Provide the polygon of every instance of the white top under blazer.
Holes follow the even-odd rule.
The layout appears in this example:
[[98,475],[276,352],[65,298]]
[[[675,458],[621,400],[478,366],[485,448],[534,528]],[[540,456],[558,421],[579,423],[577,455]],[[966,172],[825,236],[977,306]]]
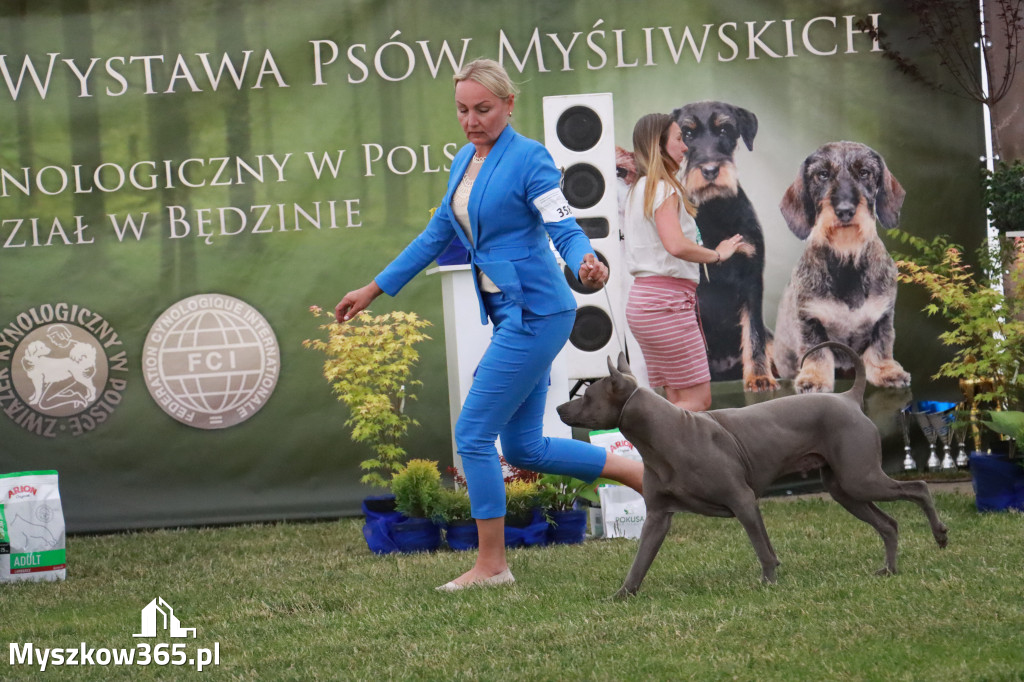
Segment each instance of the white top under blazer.
[[[658,233],[653,216],[647,219],[642,211],[647,175],[639,178],[629,193],[625,209],[623,228],[626,266],[631,275],[638,277],[662,275],[700,282],[699,264],[674,257],[666,249]],[[696,243],[701,243],[696,223],[686,211],[683,200],[679,197],[679,224],[683,235]],[[661,180],[655,194],[654,207],[655,212],[667,198],[679,192],[667,182]]]

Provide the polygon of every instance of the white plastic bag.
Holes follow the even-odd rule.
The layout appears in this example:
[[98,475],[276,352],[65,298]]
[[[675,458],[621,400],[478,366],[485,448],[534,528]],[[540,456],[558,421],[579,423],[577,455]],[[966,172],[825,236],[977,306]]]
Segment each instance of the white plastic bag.
[[646,518],[646,506],[642,495],[627,486],[610,485],[598,487],[602,513],[604,538],[639,538],[643,524]]
[[58,476],[56,470],[0,474],[0,561],[0,582],[64,580],[66,576],[65,527],[58,486]]

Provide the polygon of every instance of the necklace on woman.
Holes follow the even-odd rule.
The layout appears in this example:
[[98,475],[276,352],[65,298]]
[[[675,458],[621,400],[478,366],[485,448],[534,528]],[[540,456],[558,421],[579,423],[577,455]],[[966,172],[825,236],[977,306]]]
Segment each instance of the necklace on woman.
[[472,161],[475,164],[482,164],[486,159],[486,154],[485,156],[481,156],[474,154]]

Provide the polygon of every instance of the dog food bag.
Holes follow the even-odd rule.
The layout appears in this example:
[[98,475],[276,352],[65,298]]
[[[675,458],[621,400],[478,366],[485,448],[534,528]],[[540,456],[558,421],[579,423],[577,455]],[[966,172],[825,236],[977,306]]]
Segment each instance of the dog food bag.
[[608,453],[618,455],[638,461],[642,459],[640,455],[630,442],[623,436],[619,430],[613,429],[614,430],[591,431],[589,435],[591,444],[605,448]]
[[603,524],[603,536],[607,538],[630,538],[635,539],[640,537],[642,527],[646,518],[646,507],[645,502],[641,494],[626,486],[616,485],[603,485],[598,488]]
[[66,576],[65,527],[58,487],[58,475],[55,470],[0,474],[0,582],[64,580]]

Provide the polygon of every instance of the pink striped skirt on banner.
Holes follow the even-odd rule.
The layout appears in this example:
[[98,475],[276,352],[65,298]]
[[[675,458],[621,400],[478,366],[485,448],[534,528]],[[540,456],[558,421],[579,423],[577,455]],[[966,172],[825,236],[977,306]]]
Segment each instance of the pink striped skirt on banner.
[[626,308],[626,318],[632,333],[638,342],[645,360],[651,386],[664,386],[681,389],[711,381],[705,342],[697,314],[697,283],[691,280],[665,276],[636,277],[630,290]]

